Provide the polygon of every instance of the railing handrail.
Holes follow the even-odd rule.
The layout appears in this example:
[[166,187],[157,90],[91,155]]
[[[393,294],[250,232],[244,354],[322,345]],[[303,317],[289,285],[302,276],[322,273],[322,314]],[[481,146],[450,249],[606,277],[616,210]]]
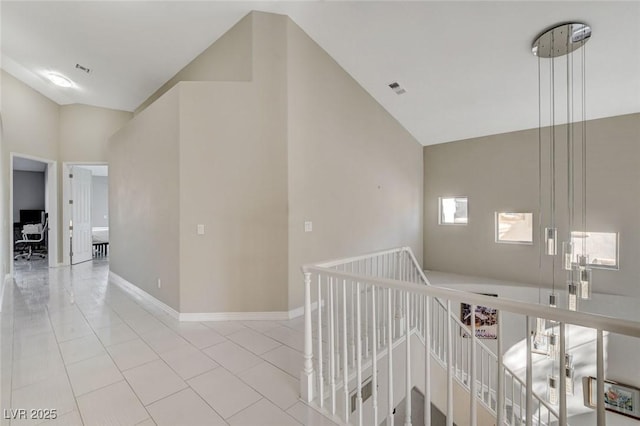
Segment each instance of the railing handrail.
[[[315,265],[306,265],[301,268],[304,273],[316,273],[331,274],[335,277],[358,282],[365,282],[382,287],[418,293],[428,296],[442,298],[460,302],[491,307],[508,312],[551,320],[558,322],[607,331],[624,335],[640,338],[640,322],[616,318],[590,313],[571,311],[559,308],[555,308],[497,297],[445,288],[432,285],[426,286],[393,279],[366,276]],[[391,250],[384,253],[392,253],[403,248]],[[352,259],[361,260],[365,258],[360,256]]]
[[363,254],[347,258],[343,258],[327,260],[320,262],[315,262],[311,264],[307,264],[302,267],[303,272],[307,267],[315,267],[330,268],[344,264],[347,264],[362,260],[368,259],[374,256],[380,256],[395,253],[399,253],[407,249],[407,247],[397,247],[399,248],[388,249],[380,251],[376,251]]

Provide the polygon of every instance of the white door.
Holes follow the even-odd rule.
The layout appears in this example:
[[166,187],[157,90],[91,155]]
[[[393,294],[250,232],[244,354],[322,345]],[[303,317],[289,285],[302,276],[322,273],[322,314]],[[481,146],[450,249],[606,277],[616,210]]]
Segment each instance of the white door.
[[92,238],[91,215],[91,192],[92,174],[90,170],[75,166],[71,170],[71,211],[72,237],[72,258],[71,263],[74,264],[87,261],[92,259]]

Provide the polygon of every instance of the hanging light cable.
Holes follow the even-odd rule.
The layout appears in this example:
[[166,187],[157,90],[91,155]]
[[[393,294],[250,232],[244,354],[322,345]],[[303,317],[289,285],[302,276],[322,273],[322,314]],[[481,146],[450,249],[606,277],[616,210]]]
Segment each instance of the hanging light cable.
[[[557,178],[559,174],[556,156],[563,133],[558,130],[556,123],[556,62],[555,58],[566,55],[566,142],[567,228],[566,233],[568,239],[562,243],[561,269],[566,273],[568,310],[578,310],[578,299],[591,292],[591,277],[586,242],[587,231],[586,208],[586,94],[585,49],[582,49],[581,71],[582,75],[581,85],[582,119],[580,152],[581,156],[581,180],[582,249],[579,253],[574,242],[574,230],[576,211],[575,195],[576,187],[575,158],[575,126],[573,122],[575,112],[574,95],[574,76],[575,70],[572,51],[582,48],[591,35],[591,28],[584,23],[566,23],[554,27],[546,31],[535,40],[532,51],[538,58],[538,103],[539,125],[538,137],[539,173],[539,214],[542,216],[544,198],[542,194],[543,157],[542,124],[542,73],[541,58],[549,58],[549,96],[548,171],[549,181],[548,208],[548,226],[544,228],[543,241],[540,250],[539,267],[543,270],[542,251],[543,243],[545,254],[551,256],[551,292],[549,296],[549,306],[557,307],[557,295],[555,290],[558,225],[563,226],[565,222],[557,222]],[[550,403],[557,404],[559,399],[558,385],[562,379],[568,393],[573,393],[573,364],[572,355],[567,353],[563,359],[558,359],[559,337],[552,322],[547,337],[548,356],[553,360],[551,374],[547,376],[547,398]],[[536,328],[536,333],[543,332],[539,322]],[[542,218],[539,216],[539,229],[542,230]],[[558,105],[560,110],[562,104],[561,95]],[[558,85],[563,81],[559,76]]]

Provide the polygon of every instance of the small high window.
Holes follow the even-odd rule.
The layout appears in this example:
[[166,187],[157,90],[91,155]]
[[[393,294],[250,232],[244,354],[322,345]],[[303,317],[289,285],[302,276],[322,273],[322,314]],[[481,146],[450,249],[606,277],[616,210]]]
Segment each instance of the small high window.
[[518,244],[533,244],[533,213],[496,212],[496,242]]
[[581,255],[586,252],[589,257],[589,264],[593,267],[607,269],[618,269],[618,234],[605,232],[572,232],[572,238],[574,249],[576,255]]
[[439,224],[464,225],[468,224],[468,201],[467,197],[439,197]]

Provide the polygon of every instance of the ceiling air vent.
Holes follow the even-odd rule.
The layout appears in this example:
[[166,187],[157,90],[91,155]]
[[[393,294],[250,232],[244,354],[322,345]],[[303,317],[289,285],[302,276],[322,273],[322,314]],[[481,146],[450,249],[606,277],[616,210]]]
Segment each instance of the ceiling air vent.
[[84,72],[87,74],[89,74],[91,71],[91,69],[80,64],[76,64],[75,67],[75,68]]
[[397,95],[401,95],[405,93],[406,93],[406,89],[402,88],[398,82],[394,82],[388,85]]

